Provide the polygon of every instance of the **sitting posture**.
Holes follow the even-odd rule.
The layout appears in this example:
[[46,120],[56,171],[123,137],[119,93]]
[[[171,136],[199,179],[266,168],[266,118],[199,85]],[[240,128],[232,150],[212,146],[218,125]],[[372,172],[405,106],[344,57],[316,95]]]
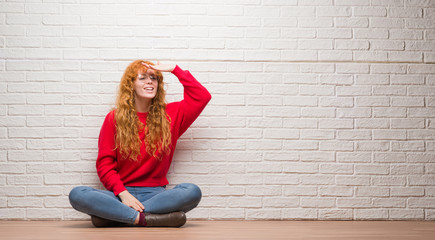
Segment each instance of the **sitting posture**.
[[[210,93],[187,70],[183,70],[177,65],[154,64],[148,61],[137,60],[129,64],[121,80],[115,109],[108,113],[101,128],[98,144],[98,154],[96,165],[98,175],[102,183],[107,190],[101,190],[86,186],[79,186],[72,189],[69,195],[69,199],[73,208],[79,211],[90,215],[94,226],[99,227],[120,226],[124,224],[132,224],[150,227],[154,226],[179,227],[185,224],[186,220],[185,213],[196,207],[199,203],[202,195],[199,187],[191,183],[181,183],[170,189],[165,189],[168,183],[167,175],[178,139],[196,119],[211,99]],[[170,72],[176,76],[184,88],[184,100],[165,104],[165,92],[162,72]]]

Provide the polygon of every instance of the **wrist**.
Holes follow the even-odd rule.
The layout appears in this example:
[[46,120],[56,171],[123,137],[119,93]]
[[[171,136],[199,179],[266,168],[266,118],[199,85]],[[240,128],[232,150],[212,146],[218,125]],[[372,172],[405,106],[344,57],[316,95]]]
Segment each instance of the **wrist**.
[[170,71],[172,73],[174,73],[174,70],[178,67],[176,66],[178,65],[174,64]]
[[118,198],[119,196],[120,198],[126,195],[127,193],[128,195],[128,191],[126,190],[123,191],[118,194]]

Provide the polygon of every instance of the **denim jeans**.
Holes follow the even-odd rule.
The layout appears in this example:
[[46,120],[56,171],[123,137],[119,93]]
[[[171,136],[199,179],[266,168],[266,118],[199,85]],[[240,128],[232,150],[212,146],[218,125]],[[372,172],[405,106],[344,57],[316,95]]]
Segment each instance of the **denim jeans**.
[[[199,204],[202,195],[200,189],[197,185],[189,183],[182,183],[167,191],[165,187],[126,187],[127,191],[140,201],[145,207],[144,212],[160,214],[178,211],[188,212],[194,208]],[[119,222],[133,224],[139,212],[122,203],[120,199],[111,191],[95,189],[87,186],[79,186],[72,189],[69,195],[70,202],[73,208],[84,213]]]

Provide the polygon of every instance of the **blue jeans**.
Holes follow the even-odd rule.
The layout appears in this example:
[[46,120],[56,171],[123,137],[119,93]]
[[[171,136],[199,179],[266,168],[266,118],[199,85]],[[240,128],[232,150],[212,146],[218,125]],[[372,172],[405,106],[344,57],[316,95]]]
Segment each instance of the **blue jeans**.
[[[166,187],[126,187],[127,191],[140,201],[145,207],[144,212],[160,214],[178,211],[188,212],[194,208],[199,204],[202,194],[200,189],[197,185],[189,183],[183,183],[175,186],[173,189],[166,190]],[[122,203],[120,199],[111,191],[95,189],[87,186],[79,186],[72,189],[69,195],[70,202],[73,208],[81,212],[103,218],[119,222],[133,224],[139,212]]]

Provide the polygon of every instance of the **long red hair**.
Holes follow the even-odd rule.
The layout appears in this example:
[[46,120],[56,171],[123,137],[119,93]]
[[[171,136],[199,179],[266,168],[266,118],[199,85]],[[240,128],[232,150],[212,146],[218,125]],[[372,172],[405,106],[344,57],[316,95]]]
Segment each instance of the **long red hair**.
[[155,65],[151,62],[142,60],[135,60],[127,67],[121,79],[116,104],[115,118],[116,122],[116,147],[120,152],[123,158],[137,161],[140,154],[141,140],[139,136],[140,131],[145,131],[145,144],[147,153],[155,157],[161,158],[163,153],[169,153],[170,149],[171,140],[170,123],[170,119],[166,112],[166,106],[165,97],[166,93],[164,87],[163,77],[162,72],[154,70],[158,81],[158,87],[156,95],[152,100],[150,108],[147,116],[146,127],[139,119],[135,107],[135,95],[133,87],[134,82],[138,75],[147,72],[148,68],[143,65],[142,62],[152,65]]

